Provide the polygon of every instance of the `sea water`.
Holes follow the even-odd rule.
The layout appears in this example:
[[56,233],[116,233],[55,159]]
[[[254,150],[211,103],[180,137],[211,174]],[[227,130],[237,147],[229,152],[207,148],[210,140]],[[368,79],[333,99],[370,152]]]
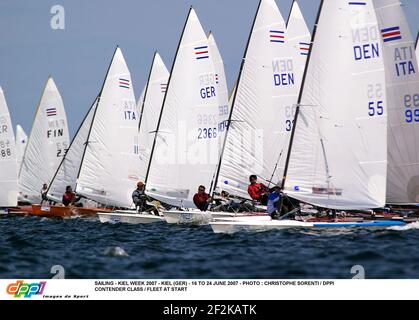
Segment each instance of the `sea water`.
[[229,279],[233,278],[270,279],[322,279],[333,278],[348,279],[356,276],[355,270],[362,268],[366,278],[419,278],[419,224],[380,230],[366,229],[306,230],[280,230],[261,233],[240,233],[232,235],[214,234],[210,226],[191,227],[166,224],[162,222],[140,225],[116,224],[102,224],[95,218],[53,219],[10,216],[0,217],[0,278],[52,278],[61,267],[67,278],[199,278]]

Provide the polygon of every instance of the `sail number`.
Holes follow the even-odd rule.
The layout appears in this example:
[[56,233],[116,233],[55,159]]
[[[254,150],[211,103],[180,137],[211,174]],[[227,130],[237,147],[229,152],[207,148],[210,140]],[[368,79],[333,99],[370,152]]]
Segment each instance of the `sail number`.
[[217,138],[217,128],[215,127],[213,128],[198,128],[198,139],[206,139]]
[[3,158],[10,157],[12,155],[12,151],[10,147],[10,143],[7,139],[6,141],[0,141],[0,156]]
[[419,122],[419,94],[414,94],[412,95],[408,94],[404,96],[405,117],[405,121],[406,123]]
[[368,115],[372,117],[373,116],[379,116],[384,114],[383,101],[370,101],[368,104]]
[[285,130],[289,133],[292,129],[294,122],[293,118],[294,119],[296,111],[296,107],[295,105],[293,106],[286,106],[285,109],[285,116],[286,120],[285,123],[286,125]]
[[57,149],[57,153],[56,155],[57,159],[59,157],[64,157],[66,154],[68,150],[67,148],[63,149]]

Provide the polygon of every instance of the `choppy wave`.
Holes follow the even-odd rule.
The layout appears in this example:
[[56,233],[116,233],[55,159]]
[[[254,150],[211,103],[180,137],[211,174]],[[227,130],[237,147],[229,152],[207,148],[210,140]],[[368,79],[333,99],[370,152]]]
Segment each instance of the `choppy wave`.
[[127,252],[122,248],[117,246],[113,246],[115,247],[109,247],[105,249],[103,253],[105,256],[116,257],[127,257],[129,256]]
[[388,230],[403,231],[410,230],[419,229],[419,222],[414,222],[401,226],[397,226],[389,227]]

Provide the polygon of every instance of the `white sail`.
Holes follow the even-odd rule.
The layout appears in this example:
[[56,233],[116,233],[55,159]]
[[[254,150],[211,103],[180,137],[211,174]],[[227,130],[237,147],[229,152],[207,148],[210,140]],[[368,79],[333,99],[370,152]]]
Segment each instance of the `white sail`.
[[219,107],[218,111],[219,133],[219,152],[221,152],[223,145],[224,137],[228,123],[227,121],[229,117],[229,96],[228,89],[223,60],[218,48],[215,38],[211,31],[208,36],[209,47],[209,51],[211,55],[215,70],[215,80],[217,88],[217,92]]
[[17,168],[16,151],[14,134],[9,112],[2,88],[0,86],[0,168],[1,166],[0,175],[0,207],[8,207],[17,205],[18,186],[17,179]]
[[295,82],[297,89],[297,100],[300,89],[303,74],[305,69],[307,57],[308,57],[310,47],[311,35],[301,11],[297,1],[294,0],[292,6],[289,18],[288,18],[286,34],[287,38],[287,45],[293,49],[292,54],[294,65],[295,71],[297,75]]
[[291,48],[287,43],[287,38],[284,21],[274,0],[262,0],[259,5],[245,54],[240,76],[237,87],[237,92],[233,100],[232,113],[218,179],[218,188],[248,199],[247,190],[249,175],[257,174],[261,180],[270,181],[275,170],[277,176],[282,177],[282,170],[276,170],[276,164],[284,158],[287,149],[291,127],[293,105],[296,103],[296,94],[299,88],[295,82],[298,76],[293,61]]
[[48,198],[59,203],[62,201],[62,196],[67,186],[71,186],[75,191],[76,182],[80,168],[86,144],[89,131],[92,124],[93,116],[96,109],[97,100],[95,100],[82,122],[72,141],[66,154],[62,160],[53,178],[48,190]]
[[128,208],[132,206],[131,194],[139,177],[139,160],[135,150],[138,135],[139,113],[136,105],[132,83],[131,76],[121,51],[118,47],[115,52],[102,89],[93,119],[76,186],[76,192],[81,195],[105,205]]
[[419,72],[416,59],[415,44],[411,34],[402,8],[399,0],[373,0],[379,24],[380,32],[384,42],[383,49],[386,71],[386,78],[388,121],[388,161],[387,184],[387,203],[396,203],[400,204],[419,203],[419,150],[418,146],[419,136]]
[[149,76],[148,82],[140,98],[137,103],[138,110],[141,110],[139,129],[138,149],[140,160],[140,180],[144,181],[149,164],[149,160],[159,117],[161,110],[164,97],[167,89],[167,85],[169,76],[169,72],[166,67],[159,54],[156,52],[154,56]]
[[28,138],[23,128],[18,124],[16,127],[16,152],[17,162],[18,166],[17,167],[19,173],[27,143]]
[[41,190],[44,183],[50,183],[57,168],[69,146],[69,135],[66,114],[61,96],[52,77],[49,77],[38,106],[33,124],[25,151],[19,175],[19,190],[24,199],[34,202],[39,202],[41,199]]
[[194,10],[191,7],[183,32],[173,66],[163,107],[155,145],[152,156],[149,174],[147,178],[148,190],[150,195],[164,202],[177,206],[194,207],[192,199],[199,185],[204,185],[209,188],[218,160],[218,89],[216,85],[214,64],[212,54],[209,50],[209,42]]
[[292,66],[293,84],[286,86],[286,90],[281,91],[282,97],[280,101],[285,109],[284,119],[286,128],[285,129],[286,134],[282,139],[278,141],[279,145],[279,152],[277,165],[273,170],[272,175],[269,181],[278,184],[282,182],[289,145],[290,134],[293,126],[295,113],[303,76],[310,47],[311,35],[297,1],[293,1],[289,17],[287,22],[286,37],[286,45],[290,50],[290,55],[286,62]]
[[300,109],[296,122],[295,133],[290,156],[288,175],[286,182],[287,192],[298,199],[322,207],[341,209],[363,209],[381,207],[385,204],[387,161],[387,105],[384,87],[385,79],[382,47],[377,20],[371,0],[355,1],[336,0],[322,2],[312,47],[299,101]]

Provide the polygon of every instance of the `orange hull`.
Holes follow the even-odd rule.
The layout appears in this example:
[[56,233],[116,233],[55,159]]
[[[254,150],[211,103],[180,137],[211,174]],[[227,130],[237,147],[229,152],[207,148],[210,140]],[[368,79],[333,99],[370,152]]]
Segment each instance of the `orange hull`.
[[33,213],[32,206],[28,205],[30,206],[22,206],[10,208],[8,208],[9,214],[21,215],[25,215]]
[[52,205],[50,206],[32,205],[32,215],[46,217],[60,217],[62,218],[74,216],[82,216],[95,215],[99,212],[111,212],[111,210],[109,209],[93,208],[95,207],[88,208],[69,206],[56,206]]

